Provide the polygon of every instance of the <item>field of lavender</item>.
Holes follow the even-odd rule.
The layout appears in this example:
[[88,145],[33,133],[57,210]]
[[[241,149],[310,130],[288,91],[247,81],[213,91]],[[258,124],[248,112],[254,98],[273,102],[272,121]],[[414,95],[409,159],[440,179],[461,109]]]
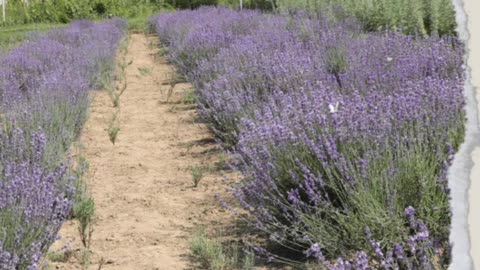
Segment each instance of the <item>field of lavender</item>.
[[455,34],[456,21],[455,20],[455,12],[452,1],[444,0],[375,0],[377,1],[364,0],[277,0],[277,6],[279,10],[300,9],[324,12],[329,9],[331,13],[341,17],[346,16],[353,16],[362,22],[366,30],[371,31],[378,31],[378,29],[390,29],[401,28],[404,33],[424,35],[430,34],[451,35]]
[[89,101],[88,90],[97,88],[108,79],[114,66],[114,58],[117,47],[124,36],[126,24],[122,19],[112,19],[99,23],[87,21],[76,21],[64,28],[52,30],[46,33],[30,34],[22,44],[0,57],[0,192],[0,269],[41,269],[40,260],[54,241],[61,226],[69,215],[73,207],[76,179],[70,168],[69,148],[79,133],[86,116]]
[[202,8],[195,11],[182,11],[155,16],[150,19],[150,25],[168,50],[168,57],[194,87],[200,117],[206,122],[232,158],[232,167],[242,172],[243,178],[231,191],[239,206],[245,210],[251,223],[275,245],[254,246],[257,254],[271,260],[292,264],[307,262],[330,269],[446,269],[450,260],[448,236],[451,219],[446,172],[459,145],[463,141],[464,125],[463,73],[462,64],[463,44],[454,36],[416,37],[388,31],[365,33],[354,19],[331,21],[328,16],[310,17],[306,14],[275,15],[218,8]]

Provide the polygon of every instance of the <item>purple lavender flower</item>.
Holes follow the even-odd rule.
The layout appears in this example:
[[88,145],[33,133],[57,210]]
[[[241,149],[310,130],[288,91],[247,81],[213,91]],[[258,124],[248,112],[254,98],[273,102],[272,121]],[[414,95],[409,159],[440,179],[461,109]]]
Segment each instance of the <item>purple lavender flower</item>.
[[354,261],[354,268],[360,270],[368,270],[369,268],[369,264],[367,254],[364,252],[362,251],[357,253],[356,258]]
[[305,254],[307,257],[311,257],[316,259],[320,262],[326,261],[325,260],[325,258],[324,258],[319,246],[318,243],[315,243],[311,245],[310,248],[305,251]]
[[[205,8],[195,11],[183,11],[155,16],[149,21],[162,42],[169,47],[169,58],[195,87],[200,117],[208,123],[216,137],[220,139],[235,159],[235,166],[245,178],[231,190],[241,207],[248,211],[256,227],[274,236],[273,240],[290,247],[311,247],[316,242],[328,258],[335,258],[353,245],[364,248],[373,248],[374,260],[384,268],[397,267],[391,259],[404,260],[401,267],[409,267],[420,258],[416,251],[426,250],[431,237],[442,239],[442,245],[449,245],[443,236],[448,227],[448,192],[446,172],[452,160],[445,153],[445,144],[449,153],[462,139],[464,113],[462,47],[455,38],[435,36],[423,39],[394,32],[362,33],[354,21],[332,21],[322,17],[267,15],[249,11],[244,13],[220,8]],[[415,254],[400,254],[397,246],[391,253],[381,248],[395,243],[414,248]],[[353,269],[368,269],[368,255],[360,252]],[[368,226],[372,231],[365,242],[360,229]],[[349,267],[344,260],[331,267]],[[399,226],[407,218],[410,228]],[[385,226],[390,226],[385,237],[380,233],[386,230]],[[438,203],[433,210],[429,202]],[[416,222],[423,219],[425,227]]]
[[112,67],[117,46],[124,34],[126,23],[118,18],[96,24],[87,21],[75,22],[62,29],[56,29],[27,41],[0,58],[0,111],[2,126],[0,133],[0,215],[4,226],[0,235],[0,269],[39,269],[41,257],[56,239],[58,231],[72,209],[75,178],[70,175],[68,159],[65,159],[66,151],[80,131],[88,108],[88,91],[96,86],[98,73]]

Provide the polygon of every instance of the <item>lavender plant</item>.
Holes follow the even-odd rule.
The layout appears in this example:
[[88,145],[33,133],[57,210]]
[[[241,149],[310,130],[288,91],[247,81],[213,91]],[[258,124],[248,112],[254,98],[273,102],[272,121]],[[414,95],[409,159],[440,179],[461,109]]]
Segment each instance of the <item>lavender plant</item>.
[[[242,172],[244,179],[231,189],[240,206],[249,212],[252,223],[260,230],[268,234],[271,240],[300,255],[314,245],[329,259],[341,256],[349,258],[354,251],[369,250],[372,242],[364,237],[364,228],[368,227],[372,238],[382,243],[374,248],[383,252],[397,243],[404,246],[409,241],[410,229],[405,223],[404,209],[412,205],[423,225],[429,232],[429,239],[444,251],[448,250],[448,233],[450,221],[449,198],[446,175],[454,153],[464,138],[462,44],[453,36],[421,38],[388,31],[365,34],[353,18],[333,22],[328,16],[310,17],[296,13],[289,17],[248,12],[244,17],[230,10],[210,8],[160,15],[150,20],[160,39],[167,46],[171,60],[194,86],[200,115],[210,126],[216,136],[224,142],[235,161],[233,166]],[[211,24],[221,25],[224,19],[238,18],[237,25],[247,25],[249,29],[236,32],[219,27],[209,28]],[[449,257],[441,252],[437,255],[412,253],[413,260],[436,261],[436,256],[447,258],[439,263],[439,268],[446,268]],[[382,262],[373,252],[360,252],[360,259]]]
[[2,230],[0,236],[0,265],[2,269],[37,269],[40,257],[54,241],[62,223],[71,209],[71,201],[73,194],[72,184],[73,179],[68,177],[66,164],[43,164],[46,137],[39,131],[26,138],[24,132],[17,127],[8,132],[3,132],[0,136],[0,148],[2,154],[0,165],[2,172],[2,178],[0,182],[0,223]]
[[[403,245],[396,243],[384,253],[382,250],[379,242],[372,238],[371,230],[367,227],[364,229],[365,237],[369,242],[372,253],[374,254],[373,259],[369,259],[367,253],[363,251],[357,252],[352,260],[345,259],[340,257],[333,263],[326,260],[318,244],[313,244],[305,253],[308,257],[312,257],[322,266],[329,270],[361,270],[374,268],[379,269],[392,270],[409,269],[438,269],[442,268],[442,264],[445,260],[438,257],[440,253],[440,248],[438,242],[432,241],[429,237],[429,232],[423,221],[415,218],[415,211],[412,206],[405,208],[405,217],[408,222],[408,226],[411,235],[408,237],[407,244]],[[436,260],[428,260],[432,257],[436,257]],[[449,257],[449,250],[445,254]]]
[[[224,8],[208,8],[204,7],[199,9],[200,12],[194,11],[186,11],[174,13],[166,13],[158,17],[151,17],[150,22],[163,43],[173,48],[169,53],[169,60],[176,64],[179,70],[183,75],[193,70],[199,59],[203,59],[211,57],[215,55],[219,48],[226,47],[231,43],[236,36],[247,34],[259,24],[257,12],[253,11],[247,11],[240,13],[230,9]],[[197,20],[193,21],[187,19],[191,16],[198,16]],[[176,25],[180,23],[179,27],[167,27]]]
[[88,104],[88,90],[97,86],[96,81],[98,73],[107,72],[112,63],[116,48],[126,29],[125,21],[114,19],[97,24],[87,21],[74,22],[64,29],[53,30],[43,35],[34,35],[21,45],[0,58],[0,146],[0,269],[39,269],[40,259],[56,239],[58,230],[72,210],[75,193],[75,178],[70,171],[70,163],[66,152],[82,127]]
[[374,2],[369,1],[339,0],[278,0],[276,2],[279,10],[287,12],[298,9],[308,10],[314,12],[329,12],[332,17],[354,16],[363,22],[364,28],[369,31],[375,31],[381,28],[401,28],[404,32],[412,34],[432,34],[451,35],[455,34],[456,21],[455,20],[455,10],[451,1],[443,0],[422,0],[418,1],[406,0],[381,0]]

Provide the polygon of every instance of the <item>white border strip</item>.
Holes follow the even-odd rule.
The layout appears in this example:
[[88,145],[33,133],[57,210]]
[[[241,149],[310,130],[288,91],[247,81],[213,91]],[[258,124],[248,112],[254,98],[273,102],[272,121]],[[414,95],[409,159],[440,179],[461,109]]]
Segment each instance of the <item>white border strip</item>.
[[[468,28],[468,18],[465,12],[464,0],[452,0],[456,11],[457,29],[460,39],[466,44],[466,52],[464,57],[466,73],[466,81],[464,91],[464,95],[466,99],[466,114],[467,118],[465,140],[455,157],[452,165],[448,172],[449,186],[451,190],[451,199],[452,221],[449,241],[453,244],[452,251],[452,261],[448,270],[474,270],[473,261],[470,255],[471,240],[469,232],[468,215],[469,206],[468,203],[468,189],[470,186],[470,175],[473,165],[472,154],[474,149],[479,143],[480,135],[478,123],[477,106],[477,102],[475,96],[475,89],[472,84],[471,69],[468,61],[470,53],[469,43],[470,35]],[[479,0],[470,0],[474,2]]]

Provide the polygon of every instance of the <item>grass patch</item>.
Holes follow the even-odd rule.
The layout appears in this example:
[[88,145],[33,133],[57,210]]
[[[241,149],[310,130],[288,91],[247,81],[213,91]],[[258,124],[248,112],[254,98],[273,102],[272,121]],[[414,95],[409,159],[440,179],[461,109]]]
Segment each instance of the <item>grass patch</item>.
[[47,256],[48,260],[52,262],[67,262],[71,256],[72,255],[72,251],[70,250],[63,250],[61,251],[48,253]]
[[127,19],[129,31],[135,32],[139,32],[148,33],[148,29],[147,18],[146,16],[140,16],[131,18]]
[[7,51],[19,45],[27,37],[27,33],[32,32],[44,32],[56,27],[62,27],[66,24],[53,24],[45,23],[43,24],[34,24],[18,25],[12,26],[0,27],[0,51]]
[[138,70],[142,76],[146,76],[151,74],[151,72],[152,72],[150,67],[139,67]]
[[183,93],[183,103],[188,104],[193,104],[195,101],[195,95],[193,90],[188,90]]
[[191,251],[196,260],[202,267],[202,269],[215,270],[237,269],[248,270],[254,269],[255,260],[252,253],[245,254],[237,244],[233,244],[227,246],[218,239],[209,237],[204,231],[199,231],[191,241],[190,246]]
[[116,139],[117,135],[120,130],[120,128],[115,126],[111,126],[113,127],[110,127],[108,132],[109,134],[110,142],[111,140],[112,144],[115,144]]
[[199,182],[200,182],[203,177],[203,169],[199,166],[194,166],[191,168],[191,172],[193,184],[194,187],[198,187]]
[[227,165],[227,155],[224,153],[220,153],[218,161],[215,164],[215,169],[221,171],[221,170],[225,170],[229,169]]

